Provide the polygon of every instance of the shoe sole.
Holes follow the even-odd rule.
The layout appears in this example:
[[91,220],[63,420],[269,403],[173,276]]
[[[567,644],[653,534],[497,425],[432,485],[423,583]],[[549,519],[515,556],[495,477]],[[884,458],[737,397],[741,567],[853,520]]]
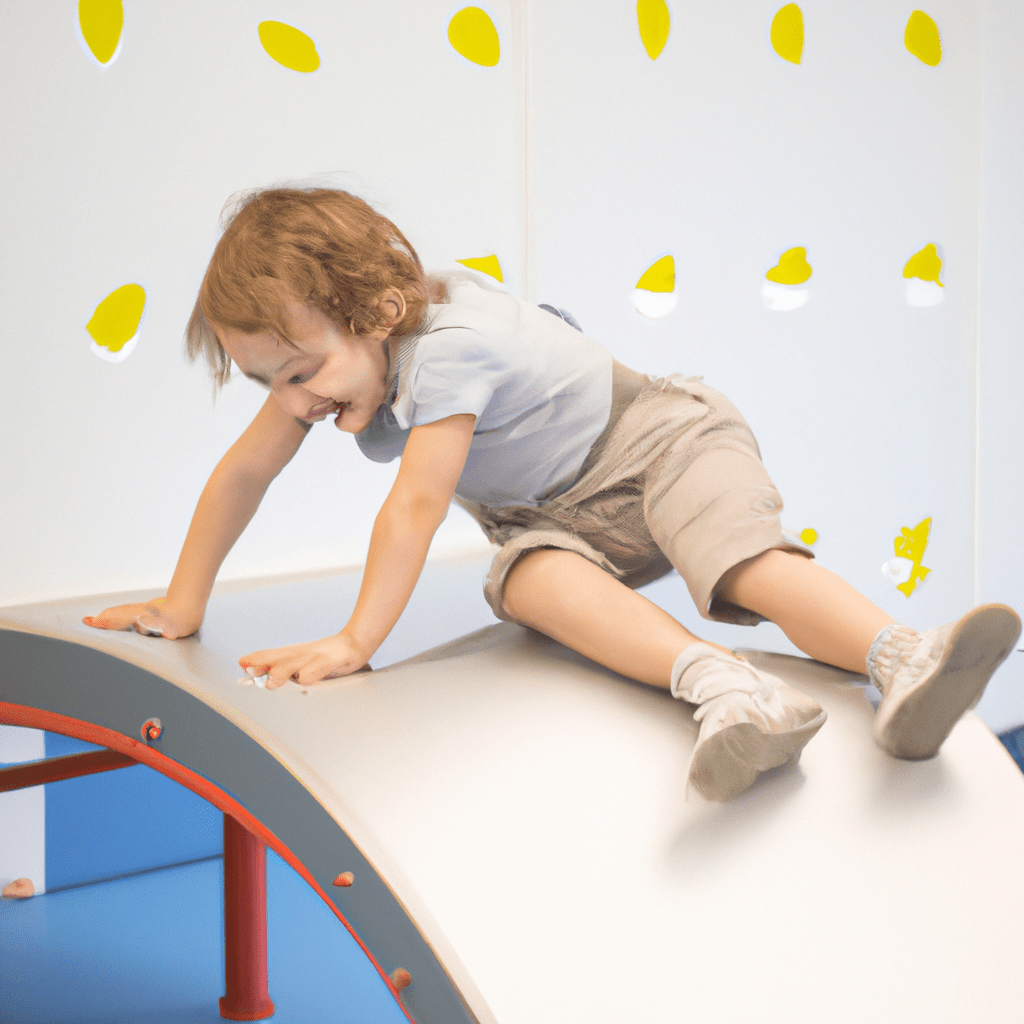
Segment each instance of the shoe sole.
[[738,795],[750,787],[762,772],[783,765],[795,758],[826,721],[827,714],[822,710],[816,717],[806,724],[782,733],[762,733],[753,723],[745,722],[728,727],[707,738],[696,750],[689,770],[689,781],[705,798],[716,801],[726,801]]
[[933,673],[911,688],[900,702],[889,711],[881,705],[872,730],[879,746],[894,757],[911,760],[923,760],[934,756],[964,713],[978,703],[993,673],[1012,651],[1021,633],[1021,619],[1006,605],[993,604],[979,607],[961,619],[950,633],[946,648]]

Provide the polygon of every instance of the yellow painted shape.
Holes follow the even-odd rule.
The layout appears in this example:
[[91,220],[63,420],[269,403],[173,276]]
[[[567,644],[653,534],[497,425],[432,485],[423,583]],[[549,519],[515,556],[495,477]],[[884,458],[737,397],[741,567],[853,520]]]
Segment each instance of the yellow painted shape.
[[904,42],[909,52],[930,66],[936,66],[940,63],[942,55],[940,35],[935,21],[923,11],[915,10],[908,20],[905,30]]
[[922,561],[929,536],[932,521],[930,517],[923,520],[913,528],[902,527],[900,535],[894,539],[894,551],[897,556],[908,559],[913,563],[909,579],[904,583],[896,585],[898,589],[908,597],[916,588],[919,582],[923,582],[930,570],[922,565]]
[[817,532],[812,528],[806,528],[800,533],[800,538],[806,545],[813,545],[818,538]]
[[636,288],[654,292],[669,293],[675,289],[675,275],[674,256],[666,255],[658,260],[647,269],[636,284]]
[[660,55],[668,39],[670,28],[670,13],[665,0],[637,0],[637,17],[642,42],[650,58],[654,61]]
[[91,52],[101,64],[107,64],[112,58],[118,46],[123,26],[123,6],[121,0],[79,0],[78,9],[79,22],[83,36]]
[[777,265],[766,273],[766,279],[776,283],[790,285],[804,284],[812,275],[812,269],[806,259],[806,249],[802,247],[793,247],[782,254]]
[[492,255],[484,257],[463,259],[455,261],[470,268],[484,273],[490,275],[499,282],[503,282],[503,276],[499,261],[496,255]]
[[319,69],[320,59],[313,40],[307,34],[292,26],[281,22],[268,20],[260,23],[258,29],[260,41],[267,53],[276,61],[289,69],[304,73],[309,73]]
[[144,289],[139,284],[126,284],[115,290],[99,303],[86,327],[87,330],[97,344],[108,349],[112,352],[118,352],[137,332],[144,308],[146,297]]
[[921,250],[914,254],[906,264],[903,270],[903,278],[918,278],[938,284],[941,288],[945,286],[938,278],[942,268],[942,259],[938,256],[936,245],[928,244]]
[[801,64],[804,41],[804,27],[802,11],[797,4],[791,3],[781,8],[773,18],[770,31],[770,37],[773,48],[780,57],[795,64]]
[[483,66],[490,67],[497,65],[500,58],[500,42],[496,27],[487,13],[478,7],[466,7],[456,13],[449,22],[448,31],[448,39],[455,50],[470,61]]

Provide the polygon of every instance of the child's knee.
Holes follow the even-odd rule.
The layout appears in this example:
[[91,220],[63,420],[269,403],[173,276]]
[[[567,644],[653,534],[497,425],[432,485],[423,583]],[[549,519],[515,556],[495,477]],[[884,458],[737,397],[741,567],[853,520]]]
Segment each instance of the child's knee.
[[549,592],[557,583],[559,566],[567,559],[583,557],[563,549],[547,547],[533,549],[520,556],[509,570],[505,579],[502,595],[502,603],[506,612],[516,621],[530,624],[530,610],[536,603],[531,599],[537,592]]

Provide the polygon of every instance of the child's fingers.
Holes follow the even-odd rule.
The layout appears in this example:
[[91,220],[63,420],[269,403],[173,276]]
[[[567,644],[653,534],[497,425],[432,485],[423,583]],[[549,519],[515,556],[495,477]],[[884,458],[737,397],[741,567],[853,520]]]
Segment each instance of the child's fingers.
[[291,680],[305,686],[318,681],[325,676],[317,671],[317,659],[303,653],[295,653],[278,658],[268,657],[264,664],[246,668],[247,674],[253,677],[256,684],[271,690],[278,689]]
[[139,611],[138,606],[122,606],[107,609],[96,616],[85,616],[81,621],[85,624],[94,628],[109,630],[128,630],[134,628],[134,623]]
[[282,658],[269,668],[267,680],[267,689],[278,689],[290,681],[305,683],[309,681],[302,677],[304,670],[311,660],[310,655],[302,651],[295,651]]
[[265,688],[269,690],[274,690],[283,686],[290,681],[295,681],[296,671],[291,669],[291,664],[278,664],[270,668],[266,676]]
[[[238,663],[250,676],[266,675],[265,687],[271,690],[278,689],[291,680],[305,687],[325,680],[337,678],[359,670],[364,664],[364,657],[356,657],[355,652],[335,638],[328,638],[320,641],[283,648],[253,652],[240,659]],[[240,683],[248,683],[244,678]]]
[[337,676],[342,673],[335,673],[323,658],[310,658],[298,671],[295,676],[295,681],[301,685],[311,685]]
[[247,686],[251,685],[255,685],[260,688],[265,688],[267,680],[267,673],[254,668],[246,668],[246,676],[236,681],[238,684]]
[[269,685],[269,674],[273,667],[272,660],[266,656],[273,652],[261,651],[244,656],[238,660],[238,664],[246,673],[246,677],[238,680],[240,685],[255,685],[261,688],[276,688]]
[[105,612],[95,616],[83,616],[82,623],[95,628],[108,630],[113,629],[125,629],[130,628],[130,623],[120,622]]

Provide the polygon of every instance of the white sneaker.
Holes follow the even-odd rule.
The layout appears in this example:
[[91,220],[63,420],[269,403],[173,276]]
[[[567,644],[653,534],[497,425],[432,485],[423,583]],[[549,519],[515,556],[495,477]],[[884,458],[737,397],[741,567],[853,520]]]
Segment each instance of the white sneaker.
[[893,756],[905,759],[926,759],[935,755],[961,716],[978,703],[992,674],[1011,652],[1021,632],[1021,619],[1006,605],[992,604],[978,607],[958,621],[920,633],[896,623],[885,628],[877,635],[866,658],[869,678],[883,694],[872,729],[878,745]]
[[749,788],[761,773],[795,759],[828,717],[816,701],[773,676],[755,669],[749,662],[701,642],[687,646],[673,665],[671,691],[675,697],[700,705],[693,717],[702,724],[689,770],[689,782],[707,799],[719,801],[728,800]]

